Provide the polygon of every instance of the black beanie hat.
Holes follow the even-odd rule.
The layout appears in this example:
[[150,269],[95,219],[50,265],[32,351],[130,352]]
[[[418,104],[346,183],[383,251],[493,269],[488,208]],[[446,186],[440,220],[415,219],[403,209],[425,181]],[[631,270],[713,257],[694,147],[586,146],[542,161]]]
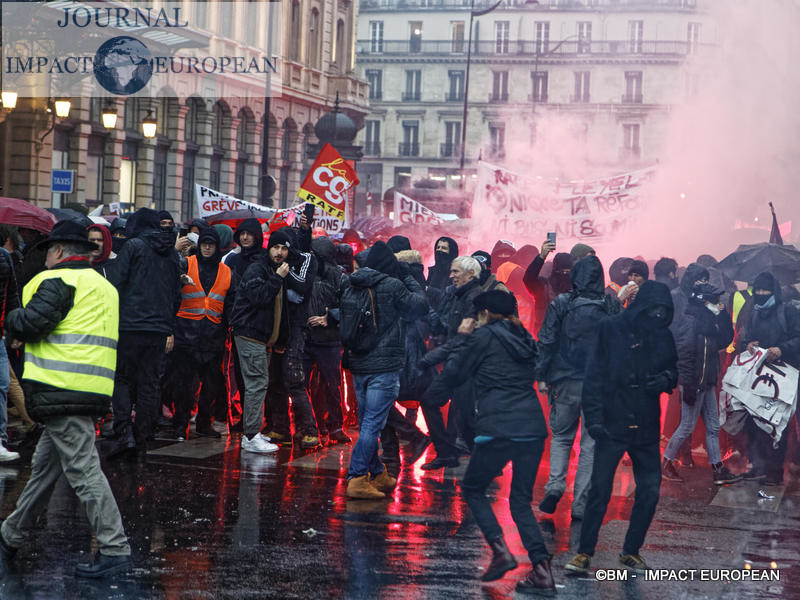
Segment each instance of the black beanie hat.
[[174,220],[170,212],[165,210],[161,210],[157,212],[160,220],[165,220],[167,219],[175,221]]
[[554,258],[553,263],[553,270],[566,270],[571,269],[574,263],[572,256],[568,253],[557,253]]
[[384,241],[377,241],[370,249],[365,266],[389,275],[393,275],[397,269],[397,260],[392,251]]
[[220,239],[218,234],[216,230],[212,227],[208,227],[201,230],[198,236],[198,244],[205,242],[210,242],[215,244],[218,250],[220,250]]
[[268,242],[267,249],[269,249],[276,245],[280,244],[286,246],[287,248],[291,246],[291,240],[289,236],[285,231],[281,230],[277,230],[270,234]]
[[480,294],[474,298],[473,303],[476,310],[480,311],[485,309],[492,313],[507,316],[515,315],[517,304],[516,299],[513,294],[499,290],[492,290]]
[[753,281],[752,287],[754,291],[759,290],[768,290],[774,292],[779,288],[779,284],[774,276],[769,272],[763,272],[756,276],[756,277]]
[[474,252],[471,256],[477,260],[484,265],[487,269],[491,269],[491,256],[488,252],[481,250]]
[[409,238],[404,236],[396,235],[391,237],[390,237],[386,243],[392,251],[392,252],[397,253],[406,250],[410,250],[412,249]]

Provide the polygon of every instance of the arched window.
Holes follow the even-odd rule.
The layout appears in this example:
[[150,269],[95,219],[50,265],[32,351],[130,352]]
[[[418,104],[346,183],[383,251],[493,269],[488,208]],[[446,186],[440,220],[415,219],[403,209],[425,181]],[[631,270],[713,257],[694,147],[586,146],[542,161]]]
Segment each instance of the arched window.
[[321,35],[319,30],[320,16],[319,11],[315,6],[311,12],[309,22],[308,49],[307,62],[309,67],[315,69],[319,69],[319,42]]
[[335,47],[335,54],[334,56],[336,65],[341,73],[347,70],[344,60],[345,54],[345,24],[343,20],[339,19],[336,26]]
[[291,8],[291,39],[289,40],[290,46],[290,60],[297,62],[300,60],[300,46],[302,37],[301,24],[301,6],[299,0],[293,0]]
[[243,108],[239,113],[239,125],[237,131],[236,145],[237,155],[235,178],[235,190],[234,195],[240,199],[244,199],[245,193],[246,175],[248,170],[250,143],[254,130],[254,125],[253,120],[249,113]]
[[229,111],[220,101],[214,104],[213,113],[212,138],[212,152],[210,162],[209,184],[212,189],[221,190],[222,174],[222,163],[229,146],[229,141],[228,137],[230,129]]

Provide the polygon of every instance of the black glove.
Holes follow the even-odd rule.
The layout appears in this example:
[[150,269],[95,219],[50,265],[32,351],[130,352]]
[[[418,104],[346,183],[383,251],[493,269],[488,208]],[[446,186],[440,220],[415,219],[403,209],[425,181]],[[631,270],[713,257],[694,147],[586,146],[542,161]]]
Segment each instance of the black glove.
[[695,386],[684,386],[682,394],[682,401],[688,405],[693,406],[697,400],[698,391]]
[[645,389],[649,392],[660,393],[665,392],[669,392],[670,390],[671,379],[667,371],[661,371],[663,372],[648,376],[645,385]]
[[588,431],[591,436],[595,441],[608,439],[610,438],[610,434],[607,428],[602,424],[594,424],[588,426]]

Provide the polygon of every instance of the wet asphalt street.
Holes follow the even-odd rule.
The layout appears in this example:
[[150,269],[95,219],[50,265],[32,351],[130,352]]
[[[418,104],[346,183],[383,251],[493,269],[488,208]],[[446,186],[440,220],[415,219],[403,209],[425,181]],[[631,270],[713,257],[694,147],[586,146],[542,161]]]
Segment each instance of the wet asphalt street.
[[[274,456],[241,455],[238,435],[220,440],[197,439],[152,450],[143,462],[103,462],[132,544],[135,569],[127,576],[96,583],[77,580],[72,571],[93,545],[91,533],[74,494],[61,479],[39,528],[17,555],[13,573],[0,583],[0,598],[167,598],[171,599],[252,598],[493,598],[515,598],[514,586],[530,566],[510,517],[507,500],[510,465],[491,493],[508,543],[521,565],[498,582],[481,585],[479,578],[488,561],[488,549],[458,491],[465,466],[429,474],[414,466],[404,466],[393,499],[373,502],[347,500],[344,489],[350,446],[329,446],[312,453],[283,449]],[[694,581],[649,582],[629,575],[627,581],[599,581],[597,577],[565,577],[563,566],[572,556],[580,527],[569,528],[569,496],[563,498],[553,520],[536,511],[551,552],[559,599],[800,598],[800,480],[789,475],[783,487],[761,488],[755,483],[740,483],[720,490],[712,484],[704,456],[695,456],[698,468],[683,471],[686,484],[662,483],[662,497],[642,554],[653,568],[697,570]],[[633,481],[630,467],[621,466],[592,568],[615,569],[632,501]],[[773,561],[779,572],[779,582],[700,582],[700,570],[733,569],[769,569]],[[9,515],[30,473],[25,461],[15,468],[4,467],[1,472],[2,514]],[[537,479],[533,502],[540,502],[547,475],[547,453]],[[760,488],[775,499],[757,499]]]

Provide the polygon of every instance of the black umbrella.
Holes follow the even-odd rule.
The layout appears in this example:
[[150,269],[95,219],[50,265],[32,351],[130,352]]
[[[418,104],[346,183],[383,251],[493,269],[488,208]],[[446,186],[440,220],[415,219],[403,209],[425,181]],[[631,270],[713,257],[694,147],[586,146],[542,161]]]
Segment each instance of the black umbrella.
[[47,208],[46,210],[51,213],[60,221],[70,220],[77,222],[85,227],[88,227],[94,223],[89,217],[73,209],[61,208]]
[[771,273],[784,285],[790,285],[800,281],[800,252],[792,245],[782,245],[766,243],[746,245],[739,246],[736,251],[730,254],[719,263],[718,268],[726,275],[732,279],[738,281],[752,282],[759,273],[766,271]]

